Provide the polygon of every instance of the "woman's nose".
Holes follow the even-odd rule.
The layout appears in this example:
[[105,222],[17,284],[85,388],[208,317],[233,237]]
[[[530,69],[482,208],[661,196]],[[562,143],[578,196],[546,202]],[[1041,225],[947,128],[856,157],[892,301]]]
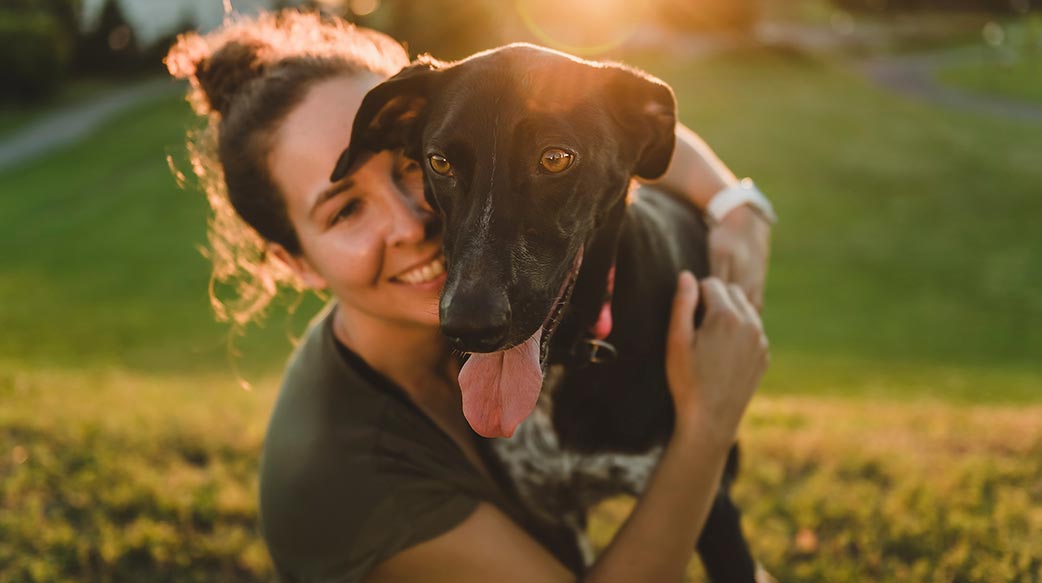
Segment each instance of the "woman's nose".
[[429,208],[414,197],[397,189],[392,189],[389,199],[390,220],[391,218],[388,240],[389,245],[420,243],[434,236],[439,231],[437,218]]

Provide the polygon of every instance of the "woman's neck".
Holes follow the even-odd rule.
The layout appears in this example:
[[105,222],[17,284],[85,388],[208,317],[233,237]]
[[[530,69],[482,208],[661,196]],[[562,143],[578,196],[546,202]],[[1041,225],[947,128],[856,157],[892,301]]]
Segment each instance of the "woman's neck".
[[458,364],[450,348],[438,328],[396,323],[374,317],[340,305],[335,315],[334,332],[338,339],[367,362],[374,369],[398,384],[416,401],[427,401],[443,393],[447,396],[458,398],[458,390],[455,379],[458,374]]
[[362,358],[373,368],[400,386],[411,400],[436,424],[459,445],[472,464],[488,478],[492,480],[474,445],[474,435],[463,414],[461,393],[457,381],[460,365],[438,328],[404,325],[373,317],[344,307],[342,303],[334,318],[334,332],[337,338]]

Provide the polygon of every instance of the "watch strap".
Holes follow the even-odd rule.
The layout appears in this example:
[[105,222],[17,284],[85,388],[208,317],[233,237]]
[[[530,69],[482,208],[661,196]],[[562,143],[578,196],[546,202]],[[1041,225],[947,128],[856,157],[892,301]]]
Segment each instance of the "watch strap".
[[770,202],[755,185],[751,179],[746,178],[720,191],[711,198],[705,210],[708,219],[713,223],[717,224],[721,223],[726,215],[739,206],[748,205],[759,214],[765,220],[772,225],[777,222],[777,216]]

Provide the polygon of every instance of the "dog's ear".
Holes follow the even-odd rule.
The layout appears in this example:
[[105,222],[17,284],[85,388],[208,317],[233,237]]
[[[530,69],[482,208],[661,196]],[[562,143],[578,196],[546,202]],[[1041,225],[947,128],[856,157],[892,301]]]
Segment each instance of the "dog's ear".
[[429,58],[421,58],[392,77],[372,89],[366,94],[354,119],[350,143],[339,158],[330,178],[331,182],[337,182],[349,174],[358,165],[374,153],[413,145],[419,136],[420,122],[437,80],[442,72],[442,63]]
[[672,89],[664,82],[643,72],[620,66],[612,66],[612,76],[607,85],[607,93],[617,120],[622,127],[628,142],[637,148],[633,174],[645,179],[654,179],[664,174],[670,163],[675,146],[676,100]]

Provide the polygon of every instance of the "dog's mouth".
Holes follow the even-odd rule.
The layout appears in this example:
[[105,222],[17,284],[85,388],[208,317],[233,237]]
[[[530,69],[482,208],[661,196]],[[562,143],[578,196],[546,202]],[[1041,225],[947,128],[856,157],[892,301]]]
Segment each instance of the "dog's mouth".
[[464,414],[474,431],[485,437],[511,437],[519,424],[534,410],[541,390],[550,341],[561,319],[564,307],[569,302],[582,261],[584,250],[580,247],[544,321],[533,335],[518,345],[496,352],[471,354],[458,375],[462,394]]
[[547,316],[540,328],[542,332],[540,343],[539,361],[541,370],[545,371],[550,341],[560,321],[564,308],[568,303],[575,286],[582,262],[584,249],[581,245],[574,258],[573,263],[562,284]]

